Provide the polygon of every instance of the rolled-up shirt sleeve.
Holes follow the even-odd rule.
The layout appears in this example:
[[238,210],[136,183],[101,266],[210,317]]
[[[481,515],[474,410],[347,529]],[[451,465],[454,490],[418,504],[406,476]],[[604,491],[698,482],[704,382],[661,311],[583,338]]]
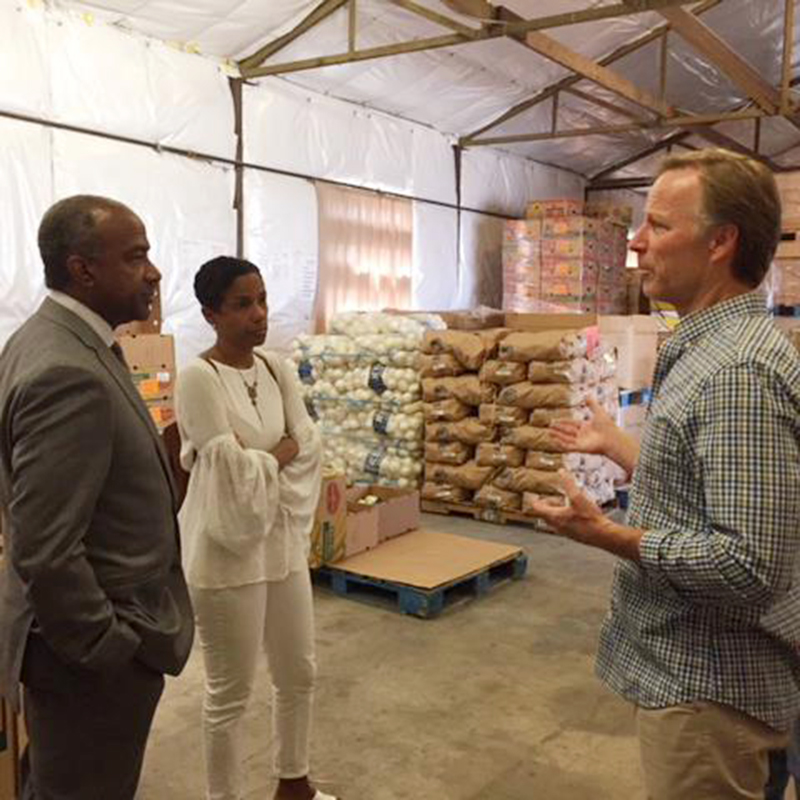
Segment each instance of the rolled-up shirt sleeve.
[[750,363],[733,365],[718,371],[708,380],[693,416],[691,433],[702,486],[706,526],[703,530],[669,529],[647,531],[640,544],[641,566],[648,572],[661,574],[679,594],[698,604],[768,607],[790,590],[800,531],[800,449],[798,445],[797,414],[779,377],[765,366]]

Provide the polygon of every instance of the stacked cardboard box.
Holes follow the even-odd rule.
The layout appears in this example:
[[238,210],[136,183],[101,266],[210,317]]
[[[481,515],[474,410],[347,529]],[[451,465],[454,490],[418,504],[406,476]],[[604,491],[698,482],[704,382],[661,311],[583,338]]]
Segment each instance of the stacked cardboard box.
[[420,527],[419,493],[415,490],[375,486],[357,486],[347,489],[345,475],[328,471],[323,476],[319,502],[312,531],[309,564],[313,568],[336,563],[344,559],[375,547],[385,541]]
[[504,307],[511,311],[549,311],[558,309],[579,313],[624,313],[628,306],[626,273],[627,229],[618,220],[587,215],[579,201],[535,201],[528,206],[528,220],[506,222],[503,248]]
[[174,387],[176,372],[174,341],[172,336],[157,334],[133,334],[118,337],[134,383],[143,399],[157,428],[162,431],[175,420],[174,403]]

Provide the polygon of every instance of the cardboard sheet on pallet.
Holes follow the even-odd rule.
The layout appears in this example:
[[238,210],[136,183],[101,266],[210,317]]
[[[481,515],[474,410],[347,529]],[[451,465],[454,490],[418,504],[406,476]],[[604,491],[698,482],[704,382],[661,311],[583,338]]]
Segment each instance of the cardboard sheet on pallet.
[[337,569],[372,578],[400,583],[424,589],[433,589],[483,570],[497,563],[511,559],[522,552],[521,548],[430,530],[422,528],[381,543],[378,547],[339,562],[333,566]]

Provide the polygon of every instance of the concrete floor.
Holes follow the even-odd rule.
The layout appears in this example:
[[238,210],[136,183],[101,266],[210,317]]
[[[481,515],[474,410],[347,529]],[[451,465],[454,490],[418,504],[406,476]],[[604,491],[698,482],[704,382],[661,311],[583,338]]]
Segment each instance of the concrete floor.
[[[613,558],[566,541],[516,526],[501,527],[459,518],[425,515],[423,525],[433,529],[522,545],[530,557],[526,579],[504,585],[482,599],[455,607],[435,620],[415,619],[315,590],[319,669],[312,774],[320,788],[349,800],[523,800],[567,798],[571,800],[638,800],[642,795],[631,711],[593,677],[593,658],[598,630],[607,606]],[[182,677],[169,683],[154,724],[139,796],[140,800],[200,800],[204,797],[200,720],[202,665],[196,648]],[[270,769],[269,684],[264,668],[246,722],[246,800],[269,800],[274,786]]]

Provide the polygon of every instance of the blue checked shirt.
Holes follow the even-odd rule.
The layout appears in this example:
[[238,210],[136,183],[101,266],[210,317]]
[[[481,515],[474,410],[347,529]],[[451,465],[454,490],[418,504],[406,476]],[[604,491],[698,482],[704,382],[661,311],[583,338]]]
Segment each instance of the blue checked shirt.
[[660,708],[702,699],[727,704],[778,729],[787,729],[800,711],[800,502],[800,357],[768,317],[763,297],[756,293],[742,295],[685,318],[660,351],[654,377],[653,396],[631,493],[627,524],[645,531],[640,548],[640,564],[620,560],[616,569],[610,612],[602,628],[597,663],[598,676],[612,689],[642,708]]

